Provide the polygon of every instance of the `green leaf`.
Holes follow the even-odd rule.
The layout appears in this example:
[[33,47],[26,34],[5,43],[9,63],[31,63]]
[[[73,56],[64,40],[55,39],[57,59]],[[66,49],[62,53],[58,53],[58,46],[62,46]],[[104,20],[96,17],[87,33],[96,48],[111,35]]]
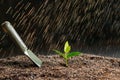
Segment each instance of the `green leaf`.
[[61,56],[64,57],[64,54],[61,52],[57,50],[52,50],[54,51]]
[[69,53],[71,49],[71,47],[68,42],[67,40],[64,46],[64,51],[65,53]]
[[68,58],[70,58],[74,56],[77,56],[82,53],[79,52],[72,52],[68,54],[67,57]]

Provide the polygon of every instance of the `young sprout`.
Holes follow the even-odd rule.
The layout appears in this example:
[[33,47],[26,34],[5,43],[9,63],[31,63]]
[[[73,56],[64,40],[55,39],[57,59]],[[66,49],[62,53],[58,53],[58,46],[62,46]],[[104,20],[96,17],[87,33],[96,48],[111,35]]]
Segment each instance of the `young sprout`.
[[65,64],[67,67],[68,65],[68,61],[71,57],[76,56],[77,56],[81,53],[79,52],[69,52],[71,51],[71,47],[68,42],[69,41],[66,41],[64,47],[64,53],[61,52],[57,50],[52,50],[54,51],[58,54],[64,58]]

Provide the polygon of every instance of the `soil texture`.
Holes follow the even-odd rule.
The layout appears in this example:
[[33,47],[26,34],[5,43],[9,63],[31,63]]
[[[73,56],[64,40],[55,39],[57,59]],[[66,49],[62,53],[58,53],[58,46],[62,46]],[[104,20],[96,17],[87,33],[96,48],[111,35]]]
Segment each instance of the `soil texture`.
[[30,61],[27,57],[22,55],[23,56],[18,56],[6,58],[0,59],[0,80],[120,80],[120,58],[116,58],[108,57],[99,56],[88,54],[82,54],[81,56],[77,56],[70,59],[69,61],[69,65],[67,68],[64,64],[64,62],[62,58],[58,55],[38,55],[38,56],[43,62],[43,63],[40,69]]

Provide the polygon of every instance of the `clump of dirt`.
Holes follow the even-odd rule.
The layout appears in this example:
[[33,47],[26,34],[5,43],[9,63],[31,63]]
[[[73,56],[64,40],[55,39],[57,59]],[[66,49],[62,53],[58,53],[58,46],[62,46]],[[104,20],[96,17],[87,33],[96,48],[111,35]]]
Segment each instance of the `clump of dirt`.
[[39,55],[39,57],[43,62],[43,66],[42,64],[41,68],[36,67],[26,56],[19,56],[7,58],[0,59],[0,80],[119,80],[120,78],[120,59],[118,58],[105,57],[93,55],[87,54],[83,54],[80,56],[78,56],[70,59],[69,62],[69,66],[67,67],[64,66],[64,62],[62,58],[57,55]]

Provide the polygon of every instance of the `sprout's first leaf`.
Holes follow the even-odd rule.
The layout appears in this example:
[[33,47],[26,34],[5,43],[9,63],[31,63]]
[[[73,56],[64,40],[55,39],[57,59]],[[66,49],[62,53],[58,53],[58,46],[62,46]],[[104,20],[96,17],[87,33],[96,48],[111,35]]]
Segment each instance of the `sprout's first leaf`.
[[64,52],[67,53],[69,53],[71,49],[71,47],[68,42],[67,40],[64,47]]
[[52,50],[54,51],[61,56],[64,57],[64,54],[61,52],[57,50]]
[[68,66],[68,62],[69,58],[76,56],[77,56],[82,53],[78,52],[70,52],[71,48],[71,47],[68,42],[67,40],[64,46],[64,53],[61,52],[57,50],[52,50],[54,51],[58,54],[64,58],[66,66]]
[[70,58],[74,56],[77,56],[81,53],[79,52],[72,52],[68,54],[67,57],[68,58]]

